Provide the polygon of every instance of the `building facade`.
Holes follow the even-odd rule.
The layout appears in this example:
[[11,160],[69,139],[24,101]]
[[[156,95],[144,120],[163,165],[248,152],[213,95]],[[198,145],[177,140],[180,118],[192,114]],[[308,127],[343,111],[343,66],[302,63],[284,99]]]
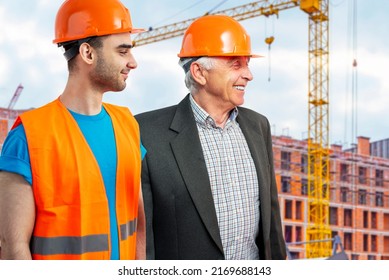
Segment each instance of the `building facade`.
[[26,111],[30,110],[31,109],[25,110],[9,110],[6,108],[0,108],[0,152],[5,138],[9,131],[15,121],[16,117],[20,114]]
[[[357,146],[353,149],[344,152],[341,145],[332,145],[330,151],[330,186],[329,223],[332,233],[332,237],[339,236],[345,251],[349,259],[389,259],[389,159],[372,155],[371,151],[375,144],[369,142],[369,138],[359,136]],[[297,140],[283,136],[273,136],[273,146],[276,175],[279,192],[279,198],[285,238],[290,252],[293,259],[305,258],[305,233],[307,226],[308,189],[307,170],[307,141]],[[386,141],[378,141],[382,143]]]

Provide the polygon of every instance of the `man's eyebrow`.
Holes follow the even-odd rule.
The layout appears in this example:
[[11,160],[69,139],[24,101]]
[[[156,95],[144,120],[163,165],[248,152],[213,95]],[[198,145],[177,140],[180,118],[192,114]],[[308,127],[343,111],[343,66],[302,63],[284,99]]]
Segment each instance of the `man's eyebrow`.
[[237,61],[240,61],[239,57],[228,57],[227,59],[227,63],[231,65]]
[[245,56],[244,59],[242,59],[243,57],[231,57],[229,58],[228,59],[228,63],[231,64],[232,64],[237,61],[240,62],[243,60],[248,63],[250,62],[250,57],[248,57],[246,58]]
[[122,44],[118,46],[117,45],[117,49],[125,48],[129,49],[133,48],[134,45],[132,44]]

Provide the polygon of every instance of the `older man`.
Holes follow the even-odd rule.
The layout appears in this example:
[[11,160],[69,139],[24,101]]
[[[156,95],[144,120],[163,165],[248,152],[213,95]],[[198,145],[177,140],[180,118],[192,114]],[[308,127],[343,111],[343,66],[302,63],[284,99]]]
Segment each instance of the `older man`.
[[190,92],[178,105],[135,116],[140,125],[142,142],[148,151],[142,165],[142,179],[147,225],[147,250],[148,258],[163,259],[286,259],[273,165],[271,132],[268,120],[263,116],[251,110],[240,107],[243,103],[247,84],[253,79],[249,66],[250,58],[257,56],[251,53],[250,37],[241,25],[232,18],[222,15],[212,15],[199,18],[190,25],[184,36],[180,53],[180,64],[186,73],[185,82]]

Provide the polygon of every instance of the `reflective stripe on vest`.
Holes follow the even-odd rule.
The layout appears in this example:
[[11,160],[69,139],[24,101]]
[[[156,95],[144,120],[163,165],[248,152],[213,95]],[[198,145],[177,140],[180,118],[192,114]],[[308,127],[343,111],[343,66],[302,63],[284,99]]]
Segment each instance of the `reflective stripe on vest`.
[[135,232],[136,231],[137,219],[135,219],[133,220],[128,222],[128,223],[121,225],[120,224],[121,240],[127,240],[128,237],[132,236]]
[[108,235],[102,234],[98,235],[92,235],[80,237],[41,237],[33,236],[31,243],[31,250],[32,254],[46,255],[67,254],[81,254],[95,252],[106,251],[109,249],[108,242]]

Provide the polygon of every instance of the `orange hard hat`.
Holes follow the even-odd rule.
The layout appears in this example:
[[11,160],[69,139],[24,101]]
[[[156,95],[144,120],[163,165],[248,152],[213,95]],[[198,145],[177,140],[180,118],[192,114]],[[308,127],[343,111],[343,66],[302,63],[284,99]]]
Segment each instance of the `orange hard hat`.
[[119,0],[105,0],[101,1],[89,0],[66,0],[60,8],[57,14],[55,24],[55,38],[52,43],[60,43],[72,41],[94,36],[100,36],[112,34],[129,32],[130,33],[136,33],[143,32],[144,29],[133,28],[129,11]]
[[246,31],[240,23],[231,17],[224,15],[208,15],[199,18],[192,22],[186,31],[183,38],[181,50],[178,56],[182,58],[187,57],[214,56],[241,56],[260,57],[260,55],[251,54],[251,46],[250,37]]

